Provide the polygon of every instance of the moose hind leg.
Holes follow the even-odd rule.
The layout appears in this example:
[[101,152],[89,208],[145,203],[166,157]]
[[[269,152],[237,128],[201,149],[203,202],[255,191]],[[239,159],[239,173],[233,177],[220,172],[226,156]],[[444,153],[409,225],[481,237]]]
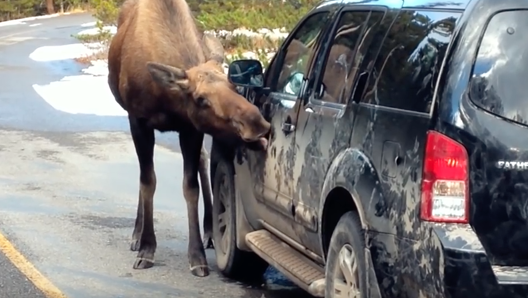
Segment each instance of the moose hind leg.
[[202,144],[203,140],[203,134],[194,131],[189,133],[180,133],[179,138],[181,150],[183,156],[184,170],[184,176],[182,185],[184,197],[186,201],[187,209],[189,234],[188,251],[188,257],[190,265],[190,269],[192,274],[199,277],[209,276],[209,270],[201,237],[198,210],[199,191],[198,174]]
[[130,129],[139,163],[140,171],[140,184],[138,206],[136,222],[133,234],[131,249],[139,252],[137,258],[133,266],[134,269],[146,269],[154,266],[154,256],[157,245],[153,222],[153,198],[156,188],[156,176],[153,161],[154,145],[155,143],[154,130],[146,125],[146,123],[140,119],[129,117]]
[[200,157],[199,170],[200,183],[202,190],[202,195],[204,203],[204,210],[203,227],[204,231],[203,242],[205,249],[214,248],[212,237],[212,196],[211,187],[208,175],[208,153],[206,149],[202,146]]

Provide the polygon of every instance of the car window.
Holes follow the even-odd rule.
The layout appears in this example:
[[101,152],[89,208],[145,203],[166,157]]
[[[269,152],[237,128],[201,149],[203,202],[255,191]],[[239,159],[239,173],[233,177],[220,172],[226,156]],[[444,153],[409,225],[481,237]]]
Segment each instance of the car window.
[[309,66],[309,60],[314,53],[314,49],[316,42],[328,20],[329,12],[321,12],[313,15],[306,19],[294,34],[292,39],[284,52],[285,56],[283,60],[276,85],[276,87],[271,89],[275,92],[298,96],[303,78],[307,74]]
[[383,16],[383,12],[353,11],[347,11],[342,14],[333,37],[333,41],[326,60],[322,82],[325,87],[325,92],[321,100],[331,102],[345,104],[348,102],[353,86],[353,82],[368,47],[376,31],[373,27],[380,22]]
[[444,56],[460,13],[456,12],[444,12],[407,10],[400,13],[391,27],[383,43],[373,68],[367,89],[363,98],[362,102],[388,107],[429,114],[433,98],[434,86],[437,79]]
[[496,14],[490,21],[483,36],[474,65],[470,86],[470,99],[478,106],[492,113],[528,126],[528,106],[526,96],[528,89],[527,85],[528,69],[527,65],[528,59],[528,49],[525,44],[528,39],[528,32],[525,31],[528,25],[528,11],[507,11]]

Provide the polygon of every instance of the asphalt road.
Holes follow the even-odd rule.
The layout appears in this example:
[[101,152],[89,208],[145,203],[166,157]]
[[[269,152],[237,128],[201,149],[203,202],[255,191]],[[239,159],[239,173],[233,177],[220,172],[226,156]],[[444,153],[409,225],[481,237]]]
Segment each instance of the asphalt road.
[[67,297],[75,298],[104,297],[156,297],[303,298],[308,296],[293,286],[273,269],[268,271],[263,285],[248,285],[228,280],[220,276],[215,269],[214,252],[208,249],[209,263],[214,272],[207,278],[196,278],[189,274],[187,259],[187,229],[186,208],[181,189],[182,173],[182,159],[178,151],[177,134],[158,135],[155,159],[158,183],[155,199],[155,226],[158,242],[155,267],[145,270],[132,270],[135,253],[128,250],[137,204],[138,180],[138,166],[126,119],[121,116],[100,116],[85,114],[70,114],[56,110],[40,97],[32,88],[33,84],[43,85],[59,80],[66,75],[77,75],[83,67],[58,60],[52,68],[49,64],[36,62],[28,58],[30,53],[41,46],[70,44],[77,42],[70,36],[84,29],[80,25],[94,20],[88,14],[77,14],[53,18],[30,21],[12,26],[0,26],[0,232],[10,241],[0,239],[0,269],[0,297],[46,297],[34,284],[45,290],[47,297],[62,297],[50,293],[56,288]]

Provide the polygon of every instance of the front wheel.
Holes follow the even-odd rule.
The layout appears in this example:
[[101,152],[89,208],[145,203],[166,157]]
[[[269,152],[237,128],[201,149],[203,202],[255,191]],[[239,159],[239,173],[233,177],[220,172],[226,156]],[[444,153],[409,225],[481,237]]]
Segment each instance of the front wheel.
[[246,280],[254,280],[262,277],[268,266],[268,264],[255,253],[239,250],[236,244],[236,210],[235,199],[234,170],[232,164],[224,160],[220,160],[217,165],[214,176],[213,189],[214,196],[213,205],[213,237],[217,263],[219,269],[223,275],[232,278],[243,278]]
[[357,213],[351,211],[346,213],[342,216],[333,232],[330,242],[326,267],[326,281],[325,298],[367,298],[367,287],[365,258],[364,251],[365,245],[364,234],[362,230],[359,218]]

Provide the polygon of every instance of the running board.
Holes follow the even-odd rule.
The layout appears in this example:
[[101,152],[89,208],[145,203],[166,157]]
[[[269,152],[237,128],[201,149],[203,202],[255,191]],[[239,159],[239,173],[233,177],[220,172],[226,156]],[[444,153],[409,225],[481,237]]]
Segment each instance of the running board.
[[274,236],[269,232],[265,230],[260,230],[246,234],[246,241],[249,247],[258,255],[267,262],[289,278],[310,294],[316,297],[324,297],[325,281],[325,276],[324,269],[298,252],[293,248],[283,242]]
[[520,266],[502,266],[492,265],[492,269],[496,277],[498,284],[503,285],[528,285],[528,267]]

